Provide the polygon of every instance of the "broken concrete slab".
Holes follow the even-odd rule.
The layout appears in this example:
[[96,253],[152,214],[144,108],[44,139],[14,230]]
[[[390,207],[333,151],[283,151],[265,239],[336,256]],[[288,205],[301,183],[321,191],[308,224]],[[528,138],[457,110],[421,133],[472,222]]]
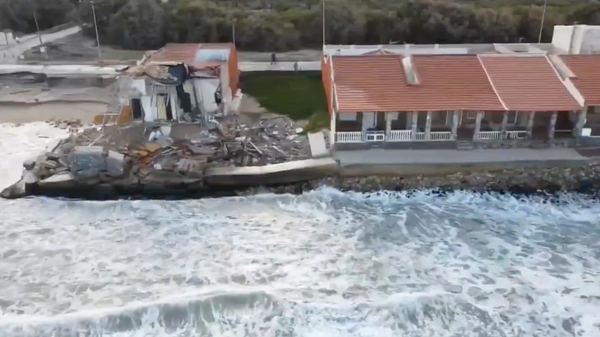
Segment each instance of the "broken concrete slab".
[[204,146],[198,146],[190,144],[188,144],[187,147],[189,151],[196,155],[212,155],[216,152],[214,148],[212,148]]
[[65,172],[63,173],[59,173],[52,176],[43,180],[38,183],[40,187],[62,188],[66,188],[75,186],[75,179],[73,175],[69,172]]

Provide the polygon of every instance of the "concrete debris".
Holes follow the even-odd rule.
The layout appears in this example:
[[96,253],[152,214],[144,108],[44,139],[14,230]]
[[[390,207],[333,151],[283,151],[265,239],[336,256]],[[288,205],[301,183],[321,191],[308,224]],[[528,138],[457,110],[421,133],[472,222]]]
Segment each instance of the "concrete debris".
[[[256,118],[240,123],[240,116],[217,114],[209,119],[209,126],[198,123],[168,123],[150,124],[133,122],[125,126],[85,127],[79,119],[46,121],[56,127],[78,131],[50,147],[39,157],[26,160],[23,164],[25,180],[24,184],[56,185],[73,184],[80,186],[90,186],[94,184],[117,184],[124,181],[138,181],[146,190],[146,185],[156,188],[175,185],[182,181],[190,181],[200,184],[204,181],[204,173],[208,170],[215,168],[263,166],[311,157],[308,139],[291,119],[283,116]],[[163,178],[169,182],[158,183]]]

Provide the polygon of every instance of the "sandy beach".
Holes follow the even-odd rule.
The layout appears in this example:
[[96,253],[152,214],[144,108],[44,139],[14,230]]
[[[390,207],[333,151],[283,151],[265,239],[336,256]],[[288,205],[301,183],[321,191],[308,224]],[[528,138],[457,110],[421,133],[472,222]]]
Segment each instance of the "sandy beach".
[[83,122],[92,122],[95,115],[106,112],[111,98],[110,90],[106,87],[87,85],[81,81],[64,81],[51,87],[44,83],[19,83],[17,79],[2,77],[0,81],[0,123],[25,123],[41,121],[46,121],[50,119],[79,119]]

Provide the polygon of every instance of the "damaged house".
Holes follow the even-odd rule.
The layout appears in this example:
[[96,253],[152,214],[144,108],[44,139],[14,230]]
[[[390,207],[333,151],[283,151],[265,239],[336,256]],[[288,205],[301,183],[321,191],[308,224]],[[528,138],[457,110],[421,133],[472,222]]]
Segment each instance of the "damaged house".
[[144,58],[140,61],[138,66],[130,68],[127,72],[130,82],[131,89],[129,93],[133,115],[133,119],[142,119],[147,122],[167,121],[197,123],[205,124],[212,116],[232,114],[236,111],[239,104],[238,91],[239,72],[237,57],[237,52],[233,44],[197,44],[169,44],[157,51],[148,52]]

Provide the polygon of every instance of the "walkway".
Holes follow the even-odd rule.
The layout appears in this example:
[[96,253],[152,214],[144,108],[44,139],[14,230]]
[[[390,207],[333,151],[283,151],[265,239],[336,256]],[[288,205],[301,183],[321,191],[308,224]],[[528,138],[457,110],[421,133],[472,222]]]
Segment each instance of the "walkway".
[[415,164],[419,165],[426,164],[484,164],[529,162],[536,161],[584,161],[588,159],[580,155],[576,150],[568,148],[553,148],[549,149],[481,149],[469,151],[449,150],[388,150],[378,149],[354,151],[337,151],[334,156],[340,162],[341,166],[368,165],[398,165]]
[[[0,63],[9,64],[15,64],[19,61],[19,56],[28,50],[36,47],[40,45],[40,38],[36,35],[29,35],[23,39],[21,43],[5,46],[0,52]],[[80,32],[81,30],[80,26],[75,26],[51,33],[41,34],[41,39],[43,43],[52,42]]]
[[[295,62],[279,62],[272,64],[269,62],[254,62],[243,61],[239,62],[239,70],[243,72],[264,71],[295,71],[294,66]],[[320,71],[321,62],[317,61],[310,62],[298,62],[298,71]]]

